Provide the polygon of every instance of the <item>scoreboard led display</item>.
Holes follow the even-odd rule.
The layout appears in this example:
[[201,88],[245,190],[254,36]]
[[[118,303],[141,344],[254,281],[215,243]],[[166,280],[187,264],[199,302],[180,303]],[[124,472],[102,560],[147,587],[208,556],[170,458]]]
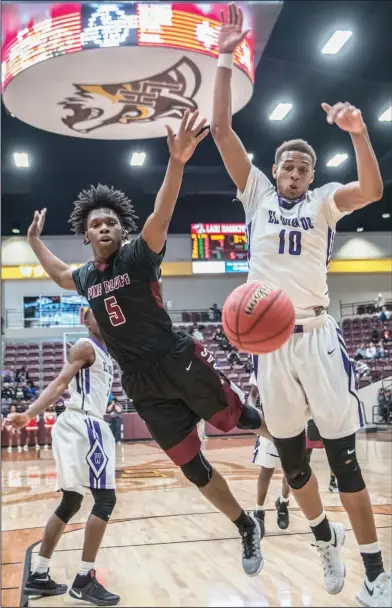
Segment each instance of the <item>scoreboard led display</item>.
[[245,229],[245,224],[193,224],[191,227],[192,249],[192,261],[241,262],[246,262],[248,253],[248,247]]
[[[2,85],[3,91],[12,78],[24,70],[38,63],[60,55],[88,49],[127,46],[175,48],[205,54],[215,58],[219,55],[217,45],[220,26],[220,14],[221,6],[217,3],[207,4],[185,3],[124,4],[104,3],[41,3],[41,9],[32,10],[30,20],[19,14],[9,4],[3,12]],[[251,33],[234,54],[234,63],[254,82],[254,39]],[[33,1],[30,6],[38,6]]]

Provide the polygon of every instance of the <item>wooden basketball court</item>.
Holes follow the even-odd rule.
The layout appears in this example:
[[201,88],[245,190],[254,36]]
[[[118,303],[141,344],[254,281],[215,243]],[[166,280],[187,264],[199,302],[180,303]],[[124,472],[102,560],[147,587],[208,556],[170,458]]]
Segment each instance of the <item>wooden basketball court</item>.
[[[117,446],[118,502],[98,556],[97,575],[108,589],[121,595],[120,606],[207,606],[356,606],[355,594],[362,584],[363,569],[350,524],[340,505],[339,495],[328,492],[329,470],[324,451],[316,450],[312,456],[312,466],[318,475],[323,498],[330,519],[346,523],[347,537],[343,552],[347,570],[346,584],[341,594],[331,597],[324,591],[321,565],[306,521],[292,499],[290,503],[290,527],[282,532],[276,525],[274,502],[280,490],[281,472],[275,471],[266,505],[266,535],[263,541],[265,564],[260,576],[249,578],[242,573],[240,540],[234,526],[208,504],[197,490],[188,483],[153,442],[139,443]],[[83,605],[67,595],[28,601],[21,591],[23,580],[37,551],[46,521],[59,503],[59,495],[54,492],[55,467],[51,452],[8,453],[2,450],[2,607],[29,606],[46,607]],[[392,525],[391,520],[391,435],[387,433],[363,434],[358,435],[358,456],[370,491],[386,568],[390,566]],[[208,458],[226,477],[234,493],[246,509],[254,509],[258,468],[251,464],[253,437],[207,439],[205,449]],[[91,496],[86,496],[84,504],[60,542],[53,559],[51,574],[56,581],[71,584],[79,566],[83,537],[83,527],[92,506]]]

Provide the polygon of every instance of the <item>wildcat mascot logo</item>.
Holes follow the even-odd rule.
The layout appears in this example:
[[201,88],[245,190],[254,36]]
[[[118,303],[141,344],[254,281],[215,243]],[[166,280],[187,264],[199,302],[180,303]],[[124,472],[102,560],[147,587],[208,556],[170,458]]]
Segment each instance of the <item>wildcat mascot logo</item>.
[[196,64],[188,58],[184,57],[164,72],[145,79],[115,84],[94,85],[74,84],[75,93],[58,103],[65,111],[62,121],[69,129],[86,134],[98,129],[115,124],[127,125],[134,123],[152,122],[165,117],[171,117],[182,118],[187,108],[193,111],[198,108],[194,98],[198,91],[201,83],[201,73]]

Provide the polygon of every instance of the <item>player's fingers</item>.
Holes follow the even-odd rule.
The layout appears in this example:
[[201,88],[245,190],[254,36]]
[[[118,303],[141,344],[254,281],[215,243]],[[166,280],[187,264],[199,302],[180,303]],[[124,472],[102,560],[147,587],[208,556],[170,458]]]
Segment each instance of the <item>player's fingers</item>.
[[191,116],[186,129],[188,131],[192,131],[196,121],[199,115],[199,111],[195,111],[192,116]]
[[243,25],[244,16],[243,11],[241,7],[238,7],[238,27],[240,31],[242,31]]
[[229,12],[229,24],[231,25],[235,24],[235,18],[234,5],[233,3],[229,3],[229,8],[228,6]]
[[338,114],[342,109],[345,105],[340,102],[339,102],[332,107],[328,113],[327,120],[329,124],[333,124]]
[[198,144],[204,139],[208,136],[209,132],[209,129],[205,129],[201,134],[200,133],[196,139],[197,144]]
[[198,122],[198,123],[193,130],[193,134],[195,135],[199,134],[205,125],[207,121],[207,119],[205,118]]
[[322,102],[321,105],[322,109],[327,113],[331,110],[331,105],[325,102]]
[[167,131],[169,141],[172,141],[174,138],[174,133],[170,126],[166,124],[165,126]]
[[225,13],[222,9],[220,12],[221,25],[223,25],[221,26],[225,25]]
[[241,44],[245,38],[246,40],[246,38],[251,31],[251,29],[247,29],[241,36],[240,41]]
[[185,112],[180,124],[179,133],[184,133],[186,129],[187,124],[190,113],[190,111],[188,108]]

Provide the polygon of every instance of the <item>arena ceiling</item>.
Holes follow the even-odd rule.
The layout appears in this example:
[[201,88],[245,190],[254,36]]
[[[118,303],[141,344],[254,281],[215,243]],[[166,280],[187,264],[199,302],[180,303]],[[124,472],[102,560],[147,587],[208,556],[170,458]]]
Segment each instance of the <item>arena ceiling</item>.
[[[339,225],[340,231],[355,231],[359,226],[368,231],[391,230],[392,219],[381,216],[392,212],[392,122],[381,122],[377,119],[392,103],[392,40],[389,30],[392,19],[392,4],[387,1],[337,2],[291,1],[284,5],[257,69],[255,90],[251,102],[233,118],[234,127],[249,151],[254,154],[254,162],[270,176],[275,148],[284,140],[299,137],[306,139],[314,146],[319,157],[315,186],[331,181],[350,181],[356,178],[355,161],[348,135],[327,124],[320,103],[348,100],[363,111],[381,168],[385,186],[384,197],[381,202],[344,219]],[[2,104],[2,235],[10,235],[14,224],[25,234],[34,209],[48,206],[46,234],[67,234],[69,230],[67,222],[73,201],[81,188],[100,182],[111,184],[126,191],[133,200],[142,224],[152,209],[155,194],[162,180],[167,160],[165,139],[153,139],[137,142],[84,140],[57,135],[36,129],[10,116]],[[240,204],[232,203],[235,190],[226,174],[211,137],[206,139],[187,168],[184,185],[171,228],[173,233],[187,233],[192,222],[244,221]],[[322,55],[320,49],[335,29],[352,30],[353,35],[337,55]],[[294,105],[287,119],[278,122],[267,119],[279,101],[288,101]],[[28,150],[31,165],[27,170],[13,167],[14,150]],[[129,167],[129,158],[134,150],[147,152],[147,159],[143,167]],[[328,168],[325,161],[338,152],[350,155],[346,162],[335,168]]]

